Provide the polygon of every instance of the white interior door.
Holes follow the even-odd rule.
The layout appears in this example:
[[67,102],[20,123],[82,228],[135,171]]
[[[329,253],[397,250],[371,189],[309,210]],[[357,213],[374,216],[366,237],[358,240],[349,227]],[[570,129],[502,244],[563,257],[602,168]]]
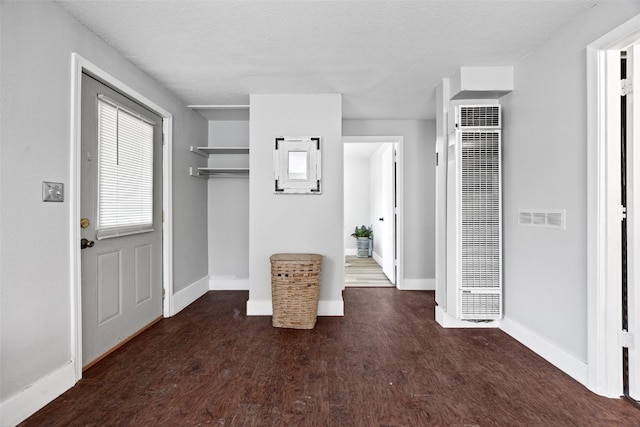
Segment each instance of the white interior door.
[[378,218],[383,235],[382,264],[382,268],[384,273],[392,284],[396,285],[395,262],[395,179],[395,149],[392,143],[384,152],[382,158],[382,191],[383,211],[382,216]]
[[[85,367],[91,364],[114,347],[160,317],[162,311],[162,119],[87,75],[83,75],[82,83],[81,158],[81,239],[81,248],[82,360]],[[131,184],[141,177],[134,175],[143,170],[146,175],[138,186]],[[109,127],[104,124],[107,118],[115,120],[115,127]],[[115,141],[115,151],[110,151],[108,141]],[[110,203],[105,201],[111,193],[117,194]],[[152,201],[146,204],[137,201],[145,198]]]
[[640,45],[633,45],[627,51],[627,78],[633,81],[636,86],[627,96],[627,145],[627,259],[628,307],[628,332],[635,337],[636,343],[630,342],[628,349],[629,373],[629,397],[640,401],[640,243],[640,92],[637,88],[640,77]]

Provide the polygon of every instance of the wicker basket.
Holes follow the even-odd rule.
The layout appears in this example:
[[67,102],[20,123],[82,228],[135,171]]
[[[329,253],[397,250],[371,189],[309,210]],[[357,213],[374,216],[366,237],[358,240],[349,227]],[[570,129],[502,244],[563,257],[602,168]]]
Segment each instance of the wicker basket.
[[276,327],[300,329],[313,329],[316,323],[319,295],[321,262],[323,256],[315,254],[275,254],[270,257],[272,277],[272,298],[273,312],[272,325]]

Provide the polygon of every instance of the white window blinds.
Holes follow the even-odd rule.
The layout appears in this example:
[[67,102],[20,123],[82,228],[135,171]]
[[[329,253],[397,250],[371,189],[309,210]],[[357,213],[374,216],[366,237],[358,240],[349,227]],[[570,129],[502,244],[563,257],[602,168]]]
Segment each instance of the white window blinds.
[[130,111],[103,96],[98,97],[98,213],[97,238],[101,239],[153,231],[153,123]]

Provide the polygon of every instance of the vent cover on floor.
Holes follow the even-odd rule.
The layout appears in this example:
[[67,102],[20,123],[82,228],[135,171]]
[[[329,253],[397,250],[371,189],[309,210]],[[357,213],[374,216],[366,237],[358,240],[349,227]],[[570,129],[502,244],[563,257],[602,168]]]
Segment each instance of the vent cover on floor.
[[562,210],[520,209],[518,212],[518,224],[522,226],[542,227],[566,230],[566,210]]

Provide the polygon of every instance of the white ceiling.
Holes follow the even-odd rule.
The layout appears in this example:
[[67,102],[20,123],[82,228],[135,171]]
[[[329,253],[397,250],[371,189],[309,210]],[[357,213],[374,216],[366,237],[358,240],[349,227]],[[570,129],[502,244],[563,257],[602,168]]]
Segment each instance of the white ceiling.
[[68,12],[140,68],[188,104],[248,104],[250,93],[343,93],[343,117],[351,119],[409,119],[434,117],[434,89],[442,78],[452,75],[460,66],[513,65],[553,36],[571,21],[594,5],[596,0],[550,0],[328,1],[192,1],[158,0],[150,1],[59,1]]

